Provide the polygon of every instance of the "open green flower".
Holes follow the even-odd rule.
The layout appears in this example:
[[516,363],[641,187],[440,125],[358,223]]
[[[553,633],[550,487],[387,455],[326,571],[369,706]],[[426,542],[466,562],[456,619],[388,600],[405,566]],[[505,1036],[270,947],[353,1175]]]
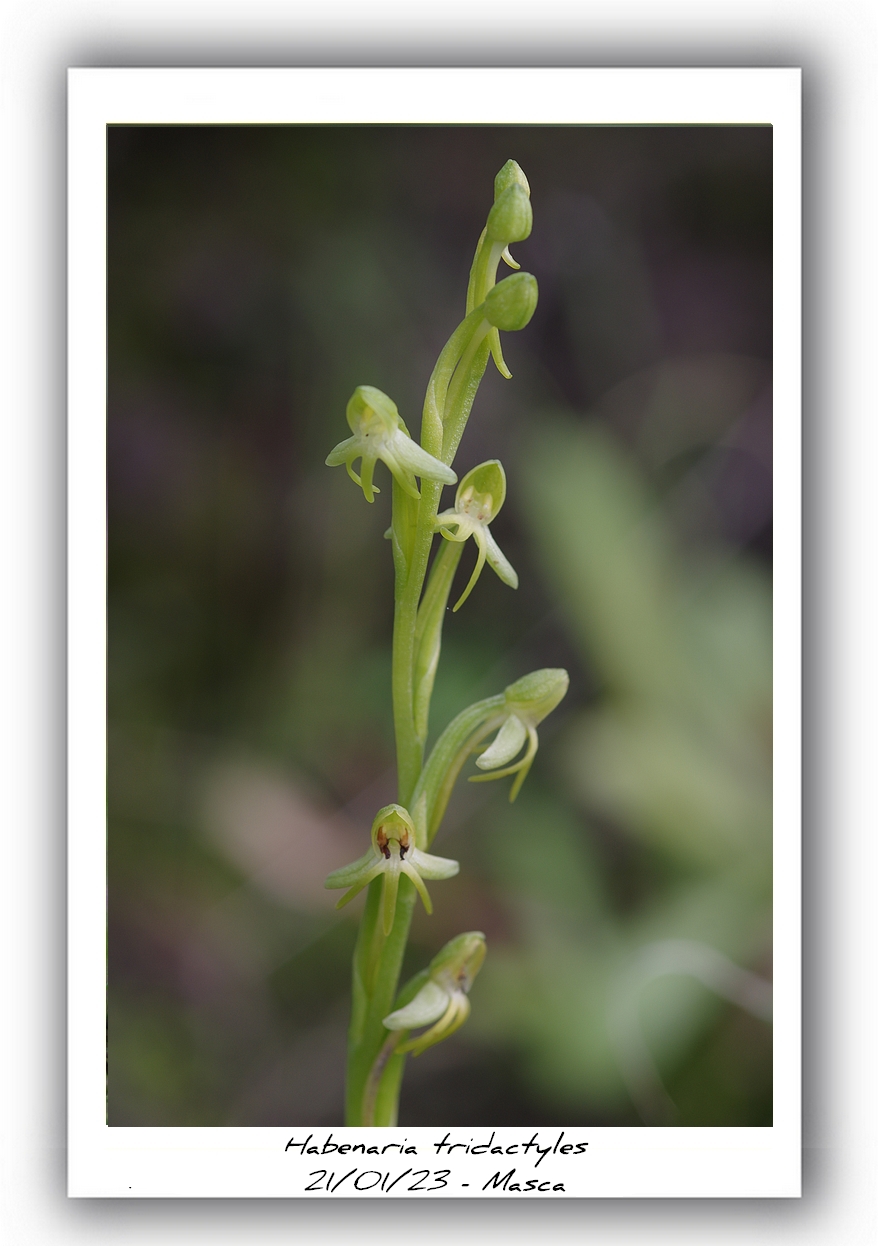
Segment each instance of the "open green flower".
[[335,907],[340,908],[349,902],[375,878],[383,875],[382,914],[384,934],[389,935],[393,924],[400,874],[408,875],[417,890],[428,913],[432,913],[432,904],[423,879],[445,879],[458,874],[459,865],[456,861],[432,855],[415,848],[416,834],[413,821],[407,810],[397,804],[390,804],[379,811],[373,823],[370,848],[360,859],[331,873],[324,882],[327,889],[350,888]]
[[478,548],[477,562],[469,582],[453,609],[457,611],[468,597],[479,577],[486,561],[504,583],[513,588],[518,588],[518,576],[500,549],[490,532],[488,526],[502,507],[506,493],[506,477],[501,463],[497,460],[489,460],[472,469],[460,483],[453,508],[436,516],[435,526],[448,541],[464,542],[472,535]]
[[[378,459],[383,460],[403,490],[415,499],[420,497],[414,476],[450,484],[456,483],[457,477],[453,470],[431,455],[412,439],[393,401],[379,389],[371,386],[358,386],[347,405],[346,416],[353,436],[340,443],[330,452],[325,461],[328,466],[345,464],[349,475],[362,488],[367,501],[373,502],[375,493],[380,491],[373,483],[374,468]],[[362,459],[360,476],[353,469],[353,464],[358,458]]]
[[[523,677],[504,690],[505,716],[498,732],[490,746],[476,758],[476,765],[481,769],[492,773],[470,777],[471,782],[494,780],[513,774],[517,775],[510,792],[510,801],[515,799],[533,762],[538,746],[537,725],[562,701],[569,685],[569,677],[565,670],[558,668],[545,668]],[[518,761],[513,761],[526,743],[527,749]]]
[[400,1043],[396,1048],[398,1055],[409,1051],[416,1055],[446,1038],[464,1023],[471,1011],[467,995],[486,955],[485,935],[480,932],[467,932],[450,941],[431,962],[425,982],[410,1003],[388,1015],[382,1022],[391,1031],[405,1031],[427,1025],[432,1027],[414,1039]]

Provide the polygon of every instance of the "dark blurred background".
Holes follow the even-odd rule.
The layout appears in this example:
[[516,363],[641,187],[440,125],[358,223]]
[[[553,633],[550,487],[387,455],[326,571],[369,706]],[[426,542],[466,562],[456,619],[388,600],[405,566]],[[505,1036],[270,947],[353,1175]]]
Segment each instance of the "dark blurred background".
[[508,805],[508,783],[459,786],[435,849],[462,862],[459,878],[432,886],[435,916],[416,915],[406,968],[417,971],[451,935],[481,928],[490,944],[467,1025],[450,1041],[407,1063],[400,1124],[762,1125],[771,1123],[771,393],[771,129],[763,128],[326,127],[114,127],[109,130],[109,1123],[113,1125],[340,1125],[350,965],[360,901],[337,915],[324,875],[363,852],[374,811],[395,796],[390,688],[391,576],[388,473],[379,464],[374,507],[324,456],[348,434],[344,404],[358,383],[386,390],[416,435],[425,385],[438,352],[463,315],[468,270],[501,164],[514,156],[530,178],[535,229],[512,253],[540,282],[540,305],[528,329],[503,337],[512,382],[489,366],[455,465],[459,475],[484,458],[503,459],[509,497],[492,530],[521,577],[514,593],[486,569],[466,608],[448,619],[431,720],[433,738],[457,710],[538,666],[566,666],[570,694],[540,731],[540,754],[516,804]]

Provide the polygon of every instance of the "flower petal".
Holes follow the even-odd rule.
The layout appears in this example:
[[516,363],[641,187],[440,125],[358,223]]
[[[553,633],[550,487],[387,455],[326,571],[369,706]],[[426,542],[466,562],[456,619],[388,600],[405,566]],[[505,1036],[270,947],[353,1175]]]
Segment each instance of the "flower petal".
[[409,1029],[431,1024],[439,1019],[445,1012],[450,1001],[450,994],[433,981],[428,981],[409,1004],[385,1017],[382,1023],[389,1029]]
[[527,737],[527,727],[513,713],[504,722],[493,742],[476,760],[476,765],[483,770],[490,770],[508,764],[520,751]]

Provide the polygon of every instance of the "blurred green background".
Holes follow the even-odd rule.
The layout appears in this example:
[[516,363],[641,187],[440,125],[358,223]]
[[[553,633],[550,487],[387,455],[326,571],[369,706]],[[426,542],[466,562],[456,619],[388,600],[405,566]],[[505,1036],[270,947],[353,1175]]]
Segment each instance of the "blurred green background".
[[395,797],[390,688],[392,585],[387,487],[372,507],[325,454],[346,435],[345,402],[358,383],[385,389],[415,431],[431,365],[463,313],[468,270],[501,164],[517,158],[531,182],[535,230],[513,253],[540,281],[540,307],[527,330],[503,338],[511,383],[489,367],[455,465],[459,475],[487,457],[501,457],[510,482],[507,504],[492,530],[522,579],[514,594],[487,569],[464,610],[448,619],[431,720],[434,736],[460,708],[538,666],[567,666],[571,692],[540,731],[540,754],[515,806],[505,784],[459,785],[435,849],[462,862],[459,878],[433,887],[435,916],[416,915],[407,964],[413,973],[457,932],[483,929],[490,945],[467,1025],[450,1041],[407,1063],[400,1124],[762,1125],[771,1123],[771,223],[771,132],[768,128],[114,127],[109,130],[109,1123],[113,1125],[340,1125],[350,965],[360,901],[337,915],[322,878],[363,851],[374,810]]

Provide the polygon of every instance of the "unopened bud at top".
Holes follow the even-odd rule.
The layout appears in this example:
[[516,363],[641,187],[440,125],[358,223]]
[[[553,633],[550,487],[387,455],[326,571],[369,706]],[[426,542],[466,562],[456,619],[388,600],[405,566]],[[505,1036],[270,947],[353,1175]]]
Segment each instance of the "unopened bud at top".
[[489,291],[484,304],[486,318],[492,326],[505,331],[514,331],[524,328],[533,316],[538,301],[538,289],[536,280],[531,273],[519,272],[501,281]]
[[496,200],[489,213],[486,226],[487,237],[493,241],[500,242],[505,246],[511,243],[522,241],[530,235],[533,223],[533,215],[529,196],[519,184],[513,182]]
[[497,201],[504,191],[513,185],[519,185],[530,197],[530,189],[528,181],[522,169],[515,160],[509,159],[494,178],[494,197]]

